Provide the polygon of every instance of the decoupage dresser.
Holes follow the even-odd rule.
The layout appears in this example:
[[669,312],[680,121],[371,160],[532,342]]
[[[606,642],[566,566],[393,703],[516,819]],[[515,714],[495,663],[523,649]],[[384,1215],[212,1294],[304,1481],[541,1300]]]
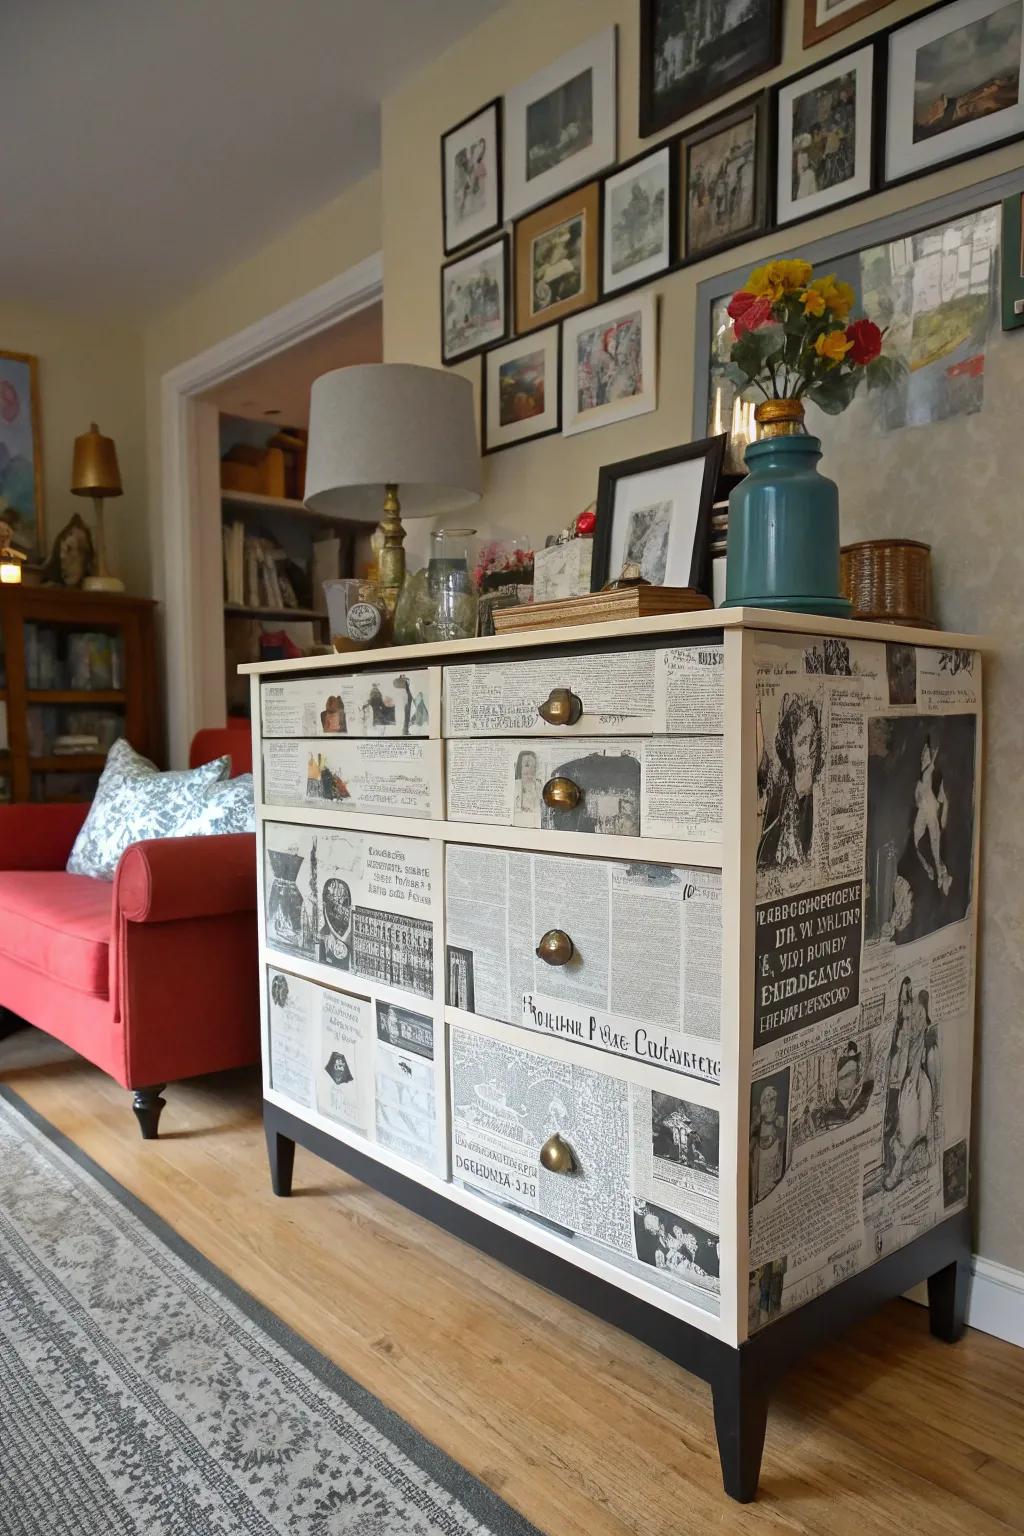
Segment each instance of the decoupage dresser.
[[950,1341],[962,1331],[969,1260],[968,1179],[978,865],[981,674],[979,644],[969,637],[753,610],[730,610],[250,666],[259,836],[265,1123],[274,1190],[289,1194],[297,1142],[650,1345],[711,1383],[725,1490],[742,1501],[756,1494],[770,1389],[798,1355],[881,1302],[927,1279],[933,1332]]

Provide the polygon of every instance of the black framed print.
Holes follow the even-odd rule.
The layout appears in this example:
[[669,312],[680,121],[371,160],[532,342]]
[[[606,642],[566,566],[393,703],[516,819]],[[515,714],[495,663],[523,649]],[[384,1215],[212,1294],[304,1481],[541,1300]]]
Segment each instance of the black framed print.
[[515,218],[593,177],[616,162],[617,144],[616,32],[614,25],[573,49],[506,94],[504,109],[505,217]]
[[484,351],[505,340],[509,333],[510,288],[509,273],[509,239],[503,235],[484,247],[444,264],[441,269],[442,360],[447,366]]
[[764,91],[703,123],[676,143],[680,162],[683,257],[688,261],[697,260],[753,238],[768,230],[768,203],[769,93]]
[[869,194],[874,188],[875,74],[875,50],[872,42],[782,83],[775,89],[776,159],[776,223],[782,225],[806,218]]
[[692,587],[709,594],[709,539],[711,511],[725,451],[726,434],[719,435],[601,467],[600,471],[590,590],[595,591],[620,575],[626,564],[638,566],[642,577],[655,586]]
[[887,34],[886,134],[883,173],[887,184],[926,173],[937,166],[970,157],[1000,143],[1024,136],[1024,0],[951,0],[889,30]]
[[640,137],[648,137],[749,80],[777,66],[782,56],[783,0],[747,0],[727,5],[726,0],[640,0]]
[[671,146],[664,145],[643,154],[607,175],[602,183],[601,203],[602,271],[602,293],[607,296],[648,281],[669,268],[675,258],[675,203]]
[[481,392],[481,445],[483,454],[488,455],[523,442],[561,431],[560,382],[560,326],[552,325],[546,329],[514,340],[487,353],[483,361]]
[[502,183],[501,100],[496,98],[445,133],[441,139],[441,155],[444,250],[447,255],[476,242],[500,228],[502,221]]

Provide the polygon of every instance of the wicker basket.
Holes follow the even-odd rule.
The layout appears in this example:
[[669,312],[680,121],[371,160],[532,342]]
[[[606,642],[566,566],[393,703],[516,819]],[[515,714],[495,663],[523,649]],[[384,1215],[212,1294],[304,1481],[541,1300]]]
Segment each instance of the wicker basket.
[[931,547],[926,543],[905,539],[864,540],[841,548],[840,579],[841,592],[852,602],[854,619],[896,623],[927,628],[937,627],[933,612],[931,565]]

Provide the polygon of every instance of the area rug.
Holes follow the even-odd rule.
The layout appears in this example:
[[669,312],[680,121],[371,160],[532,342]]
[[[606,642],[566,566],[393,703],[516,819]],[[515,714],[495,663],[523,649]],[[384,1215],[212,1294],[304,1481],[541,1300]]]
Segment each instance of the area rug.
[[0,1533],[4,1536],[436,1536],[540,1536],[532,1525],[243,1292],[12,1092],[0,1085]]

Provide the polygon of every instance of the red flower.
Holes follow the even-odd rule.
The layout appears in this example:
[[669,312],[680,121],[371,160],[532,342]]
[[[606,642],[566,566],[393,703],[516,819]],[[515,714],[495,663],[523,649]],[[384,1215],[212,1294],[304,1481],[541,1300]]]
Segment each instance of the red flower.
[[865,366],[873,361],[880,355],[882,348],[882,332],[874,322],[863,317],[851,324],[846,331],[846,339],[852,343],[846,360],[860,366]]
[[734,323],[734,333],[737,340],[746,333],[757,329],[775,320],[771,300],[764,295],[757,295],[741,289],[734,294],[728,306],[727,312]]

